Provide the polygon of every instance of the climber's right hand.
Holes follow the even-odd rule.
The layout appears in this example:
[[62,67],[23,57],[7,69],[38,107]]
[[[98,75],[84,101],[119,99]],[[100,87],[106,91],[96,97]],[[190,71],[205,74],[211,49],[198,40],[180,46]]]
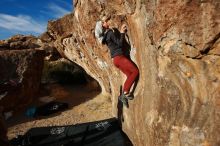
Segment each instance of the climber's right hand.
[[121,27],[121,31],[119,32],[123,33],[126,33],[127,32],[127,28],[126,24],[123,24]]

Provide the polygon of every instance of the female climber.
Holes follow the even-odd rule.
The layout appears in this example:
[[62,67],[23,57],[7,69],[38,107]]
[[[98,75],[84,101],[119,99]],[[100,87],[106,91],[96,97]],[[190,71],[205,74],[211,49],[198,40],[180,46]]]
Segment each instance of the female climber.
[[[124,23],[121,27],[120,31],[120,35],[121,36],[117,37],[116,36],[113,29],[111,27],[110,29],[111,23],[110,17],[108,17],[104,16],[101,21],[102,26],[103,27],[98,29],[100,30],[104,30],[104,35],[101,42],[107,45],[110,50],[111,58],[113,59],[113,63],[118,69],[124,73],[127,77],[126,81],[124,82],[123,91],[121,95],[119,98],[123,103],[127,107],[128,107],[128,103],[127,99],[133,100],[133,96],[129,96],[130,94],[130,89],[133,84],[137,78],[139,74],[139,70],[129,58],[127,58],[123,50],[123,43],[125,40],[125,34],[127,31],[126,25]],[[96,31],[96,35],[97,37],[97,33]],[[97,26],[96,29],[97,31]]]

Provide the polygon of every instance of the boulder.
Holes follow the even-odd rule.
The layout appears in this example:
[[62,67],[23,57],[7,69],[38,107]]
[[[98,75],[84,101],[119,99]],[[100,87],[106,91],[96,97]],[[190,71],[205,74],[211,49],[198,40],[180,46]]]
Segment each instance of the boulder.
[[44,50],[34,49],[28,49],[24,50],[10,50],[0,51],[0,69],[1,67],[0,74],[1,78],[0,89],[0,93],[2,97],[0,101],[0,106],[4,107],[4,112],[9,111],[17,111],[17,109],[22,109],[37,95],[41,79],[41,77],[45,52]]
[[[166,146],[195,145],[205,145],[216,146],[220,145],[220,124],[219,126],[220,116],[219,92],[220,86],[220,72],[218,67],[220,66],[219,47],[220,27],[219,22],[220,16],[219,14],[220,4],[219,0],[199,0],[195,1],[189,0],[184,0],[180,1],[174,0],[147,1],[137,0],[115,0],[111,1],[99,0],[83,1],[85,0],[74,0],[74,12],[56,21],[49,21],[47,33],[51,40],[55,45],[61,55],[83,67],[87,73],[97,80],[101,87],[103,94],[110,94],[112,97],[112,102],[113,115],[121,117],[123,114],[122,128],[131,140],[134,145],[141,146]],[[113,25],[118,28],[124,23],[128,24],[128,36],[130,41],[131,51],[131,57],[138,67],[140,72],[140,78],[134,95],[135,99],[129,102],[129,108],[117,106],[120,86],[123,84],[125,77],[112,63],[107,47],[99,44],[94,35],[95,24],[99,19],[99,15],[104,13],[112,15]]]

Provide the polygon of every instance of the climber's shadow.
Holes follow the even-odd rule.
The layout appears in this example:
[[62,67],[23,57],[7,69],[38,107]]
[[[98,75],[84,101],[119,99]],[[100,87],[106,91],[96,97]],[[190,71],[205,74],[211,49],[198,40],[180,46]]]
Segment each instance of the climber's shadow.
[[[121,128],[122,126],[123,121],[124,123],[123,109],[123,104],[119,99],[118,97],[118,104],[117,105],[118,113],[117,118],[118,116],[118,121]],[[122,92],[122,86],[120,86],[120,95],[118,96],[121,96]]]

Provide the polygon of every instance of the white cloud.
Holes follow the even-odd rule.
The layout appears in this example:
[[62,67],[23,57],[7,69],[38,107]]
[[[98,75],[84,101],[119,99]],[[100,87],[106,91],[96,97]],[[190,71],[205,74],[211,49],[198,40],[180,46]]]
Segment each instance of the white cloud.
[[51,4],[48,4],[48,7],[51,12],[53,15],[53,16],[57,18],[57,17],[61,17],[68,13],[70,13],[70,11],[62,7],[57,5],[58,4],[53,3],[49,3]]
[[35,20],[31,17],[27,15],[19,15],[15,16],[6,14],[0,13],[0,27],[5,29],[23,32],[28,32],[41,33],[45,31],[46,29],[46,24],[42,22],[42,23],[39,22]]

